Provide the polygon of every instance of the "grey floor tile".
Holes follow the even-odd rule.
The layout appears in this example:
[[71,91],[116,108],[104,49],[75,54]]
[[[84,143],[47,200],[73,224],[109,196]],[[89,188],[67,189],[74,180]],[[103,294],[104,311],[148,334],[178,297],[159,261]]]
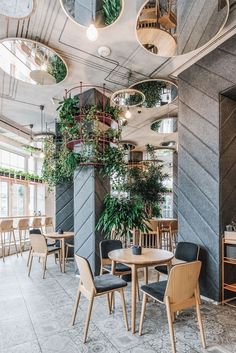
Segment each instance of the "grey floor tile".
[[10,347],[3,349],[2,353],[41,353],[41,350],[39,345],[37,341],[31,341],[33,342],[28,342],[21,344],[18,345],[10,348]]

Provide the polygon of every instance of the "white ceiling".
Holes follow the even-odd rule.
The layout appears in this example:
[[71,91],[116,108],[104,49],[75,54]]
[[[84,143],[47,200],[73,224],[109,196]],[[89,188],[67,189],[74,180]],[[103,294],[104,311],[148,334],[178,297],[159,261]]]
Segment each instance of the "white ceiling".
[[[59,0],[35,0],[35,10],[29,18],[22,20],[16,20],[0,15],[0,40],[9,37],[21,37],[40,41],[57,51],[67,63],[69,72],[65,81],[54,86],[33,86],[11,78],[0,69],[0,115],[27,128],[30,123],[34,123],[34,133],[40,129],[40,112],[39,105],[45,105],[46,120],[53,126],[53,121],[57,118],[56,105],[52,105],[52,97],[62,99],[65,90],[79,84],[80,82],[98,85],[105,83],[107,87],[113,91],[130,85],[141,80],[149,78],[169,78],[176,80],[178,74],[227,39],[236,33],[235,22],[236,14],[232,12],[225,27],[216,39],[202,49],[180,57],[169,58],[162,58],[149,53],[140,46],[136,38],[135,28],[137,15],[145,0],[124,0],[124,6],[122,14],[117,22],[113,25],[100,30],[97,42],[90,42],[86,36],[86,29],[76,24],[66,17]],[[162,141],[177,139],[176,133],[170,136],[163,134],[158,134],[150,130],[150,123],[156,118],[166,114],[168,109],[177,111],[177,102],[168,108],[167,106],[154,109],[142,109],[141,115],[133,109],[132,116],[124,130],[123,139],[134,141],[140,150],[147,143],[157,145]],[[98,57],[97,49],[103,45],[110,47],[111,55],[107,58]]]

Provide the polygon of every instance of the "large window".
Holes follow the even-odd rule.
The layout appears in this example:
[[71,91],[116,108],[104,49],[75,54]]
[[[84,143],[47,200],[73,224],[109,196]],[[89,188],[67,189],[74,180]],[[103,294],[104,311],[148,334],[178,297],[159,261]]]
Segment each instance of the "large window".
[[[17,180],[12,178],[0,177],[0,217],[15,216],[34,215],[35,212],[45,214],[45,185],[38,183],[30,183],[26,181]],[[0,148],[0,168],[14,169],[17,171],[24,171],[36,174],[41,175],[42,162],[40,159],[28,156],[25,156]]]

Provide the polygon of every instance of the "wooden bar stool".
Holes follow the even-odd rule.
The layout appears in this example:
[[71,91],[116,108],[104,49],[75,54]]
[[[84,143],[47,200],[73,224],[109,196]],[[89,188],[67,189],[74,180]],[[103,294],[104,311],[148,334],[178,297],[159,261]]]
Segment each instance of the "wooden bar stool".
[[35,229],[40,229],[41,233],[43,233],[43,231],[42,226],[43,228],[42,222],[42,218],[40,217],[34,217],[31,225],[30,228]]
[[[22,254],[22,249],[25,250],[25,244],[28,239],[29,242],[29,221],[26,217],[25,219],[20,219],[18,222],[17,228],[19,236],[20,248],[21,256]],[[28,233],[28,238],[27,235],[27,231]]]
[[8,240],[8,256],[10,253],[10,248],[12,241],[12,237],[13,239],[13,243],[15,247],[17,256],[18,258],[18,251],[17,247],[15,234],[13,224],[13,220],[2,220],[0,223],[0,233],[1,239],[2,257],[4,262],[5,260],[5,256],[6,238],[7,233],[9,237]]
[[53,221],[52,217],[45,217],[44,225],[45,231],[46,234],[49,230],[49,232],[54,232],[54,228]]

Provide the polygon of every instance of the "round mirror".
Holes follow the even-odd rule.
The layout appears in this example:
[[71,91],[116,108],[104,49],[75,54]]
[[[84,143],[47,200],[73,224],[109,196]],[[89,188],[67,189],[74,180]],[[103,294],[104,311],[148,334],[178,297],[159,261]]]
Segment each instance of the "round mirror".
[[148,80],[142,81],[131,86],[130,88],[135,89],[139,91],[145,95],[145,100],[143,104],[144,107],[149,108],[157,107],[168,104],[172,102],[176,99],[178,95],[178,91],[177,86],[173,83],[169,81],[161,80],[153,79],[155,80]]
[[111,97],[111,102],[121,107],[132,107],[136,106],[141,105],[144,103],[145,99],[145,95],[141,92],[138,90],[131,88],[133,89],[124,89],[116,91]]
[[40,85],[51,85],[62,82],[67,77],[67,68],[65,63],[59,55],[51,49],[35,41],[17,38],[8,38],[0,41],[0,68],[14,78],[28,83]]
[[176,141],[172,140],[170,141],[165,141],[161,143],[160,144],[161,147],[175,147],[176,145]]
[[84,1],[78,0],[60,0],[62,6],[67,16],[71,18],[75,22],[80,25],[88,27],[93,24],[98,28],[106,27],[112,24],[117,20],[121,13],[122,9],[123,1],[121,0],[88,0]]
[[34,0],[2,0],[0,3],[0,14],[8,17],[18,19],[22,19],[27,17],[33,12],[34,8]]
[[145,49],[153,54],[164,57],[170,57],[187,53],[197,49],[203,46],[216,36],[223,28],[227,20],[229,13],[229,0],[208,0],[191,2],[188,0],[148,0],[140,10],[137,21],[136,30],[138,40]]
[[172,133],[177,132],[178,126],[178,119],[175,117],[167,117],[169,118],[159,119],[157,120],[151,124],[151,130],[152,130],[158,133]]
[[176,151],[175,148],[171,147],[155,147],[155,156],[158,158],[168,156],[175,152]]
[[136,148],[136,144],[133,143],[129,141],[122,141],[120,142],[124,149],[124,150],[128,151],[132,151]]

